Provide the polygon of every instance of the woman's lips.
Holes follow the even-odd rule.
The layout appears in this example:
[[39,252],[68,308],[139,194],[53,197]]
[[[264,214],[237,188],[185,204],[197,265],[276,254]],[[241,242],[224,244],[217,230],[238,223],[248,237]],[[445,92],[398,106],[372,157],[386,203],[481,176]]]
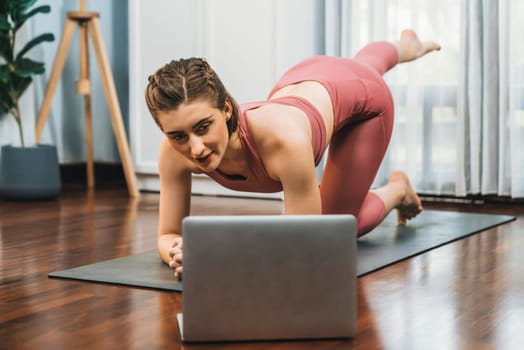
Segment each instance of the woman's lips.
[[201,164],[205,164],[205,163],[209,162],[209,161],[211,157],[211,153],[203,157],[197,158],[196,157],[197,162]]

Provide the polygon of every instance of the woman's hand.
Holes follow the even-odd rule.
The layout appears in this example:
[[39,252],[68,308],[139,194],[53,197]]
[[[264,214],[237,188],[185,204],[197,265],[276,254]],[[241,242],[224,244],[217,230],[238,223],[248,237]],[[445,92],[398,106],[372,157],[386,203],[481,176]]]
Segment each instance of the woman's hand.
[[175,269],[175,276],[178,280],[182,280],[182,274],[183,266],[182,268],[183,254],[183,240],[180,236],[175,238],[169,251],[169,255],[171,259],[169,263],[169,267]]

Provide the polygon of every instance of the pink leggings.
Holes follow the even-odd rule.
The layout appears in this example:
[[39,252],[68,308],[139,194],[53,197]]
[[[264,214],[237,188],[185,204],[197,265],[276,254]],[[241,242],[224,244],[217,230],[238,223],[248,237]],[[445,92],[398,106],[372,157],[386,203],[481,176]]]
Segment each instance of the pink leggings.
[[393,100],[389,90],[382,78],[383,74],[398,63],[398,53],[394,46],[385,42],[376,42],[365,47],[352,59],[338,59],[339,64],[331,63],[332,67],[326,74],[326,80],[330,82],[327,87],[334,107],[335,123],[327,160],[320,188],[323,213],[350,213],[357,217],[358,236],[367,233],[379,224],[385,217],[385,206],[381,199],[369,191],[385,154],[392,133],[394,112]]

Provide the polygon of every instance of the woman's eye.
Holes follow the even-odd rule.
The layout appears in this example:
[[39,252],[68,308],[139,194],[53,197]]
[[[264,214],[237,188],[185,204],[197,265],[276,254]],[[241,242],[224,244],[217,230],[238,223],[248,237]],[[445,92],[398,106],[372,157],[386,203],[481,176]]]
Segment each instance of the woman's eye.
[[197,130],[198,133],[203,133],[207,131],[210,125],[210,123],[205,123],[201,125],[200,125]]
[[180,142],[184,140],[185,140],[186,136],[187,135],[179,134],[174,134],[176,135],[171,135],[170,138],[171,139],[175,141]]

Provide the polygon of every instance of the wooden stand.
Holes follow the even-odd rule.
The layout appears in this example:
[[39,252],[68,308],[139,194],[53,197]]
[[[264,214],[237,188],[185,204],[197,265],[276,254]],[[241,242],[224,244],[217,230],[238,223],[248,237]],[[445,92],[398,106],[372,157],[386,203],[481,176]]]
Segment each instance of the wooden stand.
[[68,12],[63,32],[42,104],[37,120],[36,131],[36,142],[39,143],[46,122],[50,111],[52,100],[62,72],[76,25],[80,27],[80,78],[75,85],[77,93],[84,96],[85,126],[85,139],[87,151],[87,182],[88,188],[93,188],[95,184],[94,176],[93,153],[92,121],[91,104],[91,88],[89,67],[88,34],[90,35],[95,51],[105,96],[109,111],[112,125],[127,184],[129,195],[135,197],[139,195],[136,183],[136,179],[126,135],[113,77],[104,44],[100,27],[98,13],[85,11],[85,0],[81,0],[80,11]]

